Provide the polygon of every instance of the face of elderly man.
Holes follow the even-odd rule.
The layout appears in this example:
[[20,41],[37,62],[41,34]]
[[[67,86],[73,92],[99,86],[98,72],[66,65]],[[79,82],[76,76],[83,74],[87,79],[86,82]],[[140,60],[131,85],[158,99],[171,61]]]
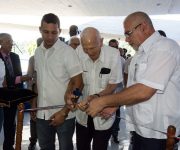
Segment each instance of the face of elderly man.
[[9,54],[7,53],[11,52],[13,44],[13,41],[11,36],[9,35],[7,35],[5,36],[1,38],[0,37],[0,42],[1,48],[3,52]]
[[83,30],[81,34],[81,42],[84,52],[87,53],[90,58],[94,61],[96,61],[99,57],[102,45],[103,45],[103,40],[100,36],[100,33],[94,28],[87,28]]
[[78,37],[71,37],[69,45],[74,49],[75,49],[80,45],[80,41]]

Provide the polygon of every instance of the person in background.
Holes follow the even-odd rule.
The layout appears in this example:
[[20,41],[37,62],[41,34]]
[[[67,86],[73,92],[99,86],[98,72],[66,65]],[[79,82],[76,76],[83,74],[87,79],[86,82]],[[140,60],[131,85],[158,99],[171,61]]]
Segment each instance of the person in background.
[[[30,139],[29,137],[30,143],[28,147],[28,150],[35,150],[36,146],[37,138],[36,127],[35,114],[34,112],[30,112],[30,137],[31,135]],[[36,84],[35,86],[36,80],[36,73],[34,69],[34,56],[31,56],[29,60],[28,71],[27,70],[28,77],[29,75],[32,79],[32,80],[28,82],[28,89],[29,89],[35,92],[36,93],[37,93]],[[43,38],[38,38],[36,42],[37,43],[37,47],[39,47],[43,40],[41,39]],[[31,105],[35,105],[33,103],[37,102],[36,101],[35,99],[31,100]]]
[[[1,44],[0,53],[0,58],[4,61],[5,67],[5,81],[3,82],[3,86],[9,88],[23,88],[23,82],[26,81],[30,80],[31,78],[26,75],[22,76],[21,66],[19,56],[16,54],[12,52],[11,52],[13,44],[13,40],[10,34],[6,33],[1,33],[0,36],[0,46]],[[4,137],[3,150],[14,150],[13,146],[14,144],[15,137],[16,123],[15,119],[16,117],[17,106],[16,104],[12,104],[8,109],[8,107],[4,107],[3,109],[4,113],[4,121],[3,125],[4,131]]]
[[70,37],[75,36],[77,36],[79,33],[78,27],[75,25],[71,25],[69,29],[69,33]]
[[[5,73],[5,66],[3,61],[2,60],[1,58],[0,60],[0,86],[1,88],[4,81]],[[4,119],[3,114],[3,107],[2,109],[3,105],[3,104],[0,103],[0,132],[1,132],[3,121],[3,117]]]
[[124,80],[124,87],[126,87],[128,79],[128,75],[130,63],[132,59],[132,57],[130,57],[125,61],[124,68],[124,76],[123,74]]
[[158,30],[158,31],[161,36],[167,37],[166,34],[163,30]]
[[69,45],[74,49],[75,49],[80,45],[80,41],[78,37],[76,36],[72,36],[69,41]]
[[[69,28],[69,34],[70,38],[73,36],[77,36],[79,33],[78,26],[74,25],[71,25]],[[70,45],[69,44],[69,40],[65,42],[67,43],[66,44]]]
[[[97,99],[92,100],[89,104],[89,106],[86,110],[88,114],[92,116],[96,116],[104,107],[110,106],[127,105],[127,120],[134,123],[132,124],[127,123],[129,131],[133,131],[132,142],[132,150],[162,150],[166,149],[166,141],[167,135],[162,133],[167,131],[168,126],[172,125],[176,127],[176,136],[180,135],[180,113],[179,109],[180,103],[179,99],[180,95],[180,66],[180,46],[173,40],[162,36],[155,30],[150,17],[146,13],[142,12],[134,12],[126,17],[124,21],[124,32],[126,37],[126,41],[137,51],[131,61],[129,70],[127,88],[120,92],[114,95],[101,97]],[[158,131],[163,131],[161,132],[156,132]],[[141,125],[145,127],[139,126]]]
[[[119,127],[120,119],[120,108],[119,106],[116,112],[116,117],[112,127],[112,136],[114,143],[119,144],[118,133],[120,129]],[[115,39],[111,39],[109,42],[109,46],[112,47],[113,47],[119,50],[119,42]],[[117,87],[115,92],[117,92],[121,91],[124,87],[123,82],[119,83]],[[125,60],[120,54],[120,51],[119,53],[121,61],[121,68],[118,69],[122,69],[122,73],[123,71]]]
[[41,22],[39,29],[42,36],[43,41],[41,45],[36,49],[34,58],[35,60],[35,70],[37,73],[37,86],[38,96],[36,105],[32,106],[32,108],[39,107],[43,107],[60,105],[65,106],[62,108],[50,109],[38,111],[37,112],[36,124],[38,140],[40,149],[47,150],[55,150],[55,136],[57,133],[59,144],[59,150],[73,150],[73,146],[72,137],[74,132],[75,124],[75,114],[72,112],[68,112],[71,110],[67,107],[66,103],[72,107],[73,103],[69,102],[67,98],[68,98],[72,91],[73,91],[77,88],[81,90],[83,86],[82,78],[82,74],[83,70],[78,57],[75,51],[69,46],[60,40],[59,37],[61,31],[60,26],[60,22],[59,17],[52,13],[48,13],[43,16]]
[[80,36],[82,48],[80,45],[76,50],[78,55],[81,63],[83,67],[83,79],[84,87],[82,93],[82,99],[80,99],[78,106],[80,109],[76,110],[76,130],[77,150],[91,150],[91,141],[92,143],[92,150],[107,150],[108,142],[110,138],[113,124],[115,119],[115,113],[118,107],[108,108],[104,109],[104,110],[99,117],[92,118],[92,117],[87,115],[83,110],[87,106],[86,103],[97,97],[107,95],[114,93],[118,83],[122,82],[122,73],[120,57],[119,52],[117,49],[107,46],[103,46],[103,37],[102,39],[99,32],[96,28],[88,27],[83,30]]

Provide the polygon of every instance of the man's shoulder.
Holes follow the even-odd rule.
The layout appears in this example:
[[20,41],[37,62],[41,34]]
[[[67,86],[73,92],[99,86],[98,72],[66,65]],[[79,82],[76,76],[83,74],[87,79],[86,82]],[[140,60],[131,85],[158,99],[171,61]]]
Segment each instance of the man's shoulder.
[[58,40],[56,44],[54,46],[56,47],[54,48],[58,50],[61,49],[65,51],[63,52],[73,51],[71,50],[75,51],[71,48],[73,47],[71,47],[64,42],[59,40]]
[[104,45],[101,50],[103,51],[104,54],[105,52],[105,56],[110,57],[110,56],[114,57],[115,56],[120,55],[119,50],[115,48],[108,46]]
[[19,58],[19,55],[13,52],[10,52],[10,56],[14,58]]

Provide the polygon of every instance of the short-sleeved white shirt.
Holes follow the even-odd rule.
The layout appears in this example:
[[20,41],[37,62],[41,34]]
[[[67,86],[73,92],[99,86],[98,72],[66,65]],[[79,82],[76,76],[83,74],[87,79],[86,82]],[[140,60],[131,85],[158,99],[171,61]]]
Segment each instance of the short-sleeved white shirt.
[[5,66],[3,61],[2,60],[1,58],[0,60],[0,87],[2,87],[2,84],[4,80],[5,72]]
[[[100,92],[106,88],[108,84],[116,84],[122,82],[123,78],[122,77],[121,60],[120,57],[119,52],[117,49],[109,47],[110,46],[103,46],[101,49],[100,55],[98,59],[94,62],[92,61],[86,53],[84,53],[82,47],[78,47],[76,50],[79,57],[82,65],[83,67],[83,80],[84,84],[83,95],[82,99],[85,99],[87,96],[95,94]],[[101,118],[102,117],[95,117],[94,119],[93,117],[94,125],[96,130],[104,130],[109,129],[112,125],[114,121],[114,117],[112,117],[106,120]],[[88,117],[86,113],[79,110],[76,111],[76,116],[77,122],[84,126],[87,126],[87,119]],[[103,67],[104,68],[110,69],[110,72],[107,72],[107,74],[103,73],[100,73]]]
[[[134,56],[131,61],[128,79],[128,86],[132,85],[136,83],[141,83],[152,88],[157,89],[157,92],[147,101],[127,107],[127,113],[128,111],[127,119],[138,125],[131,125],[127,123],[129,130],[134,130],[140,135],[144,137],[151,138],[163,139],[167,138],[166,135],[156,131],[150,130],[152,129],[161,131],[166,132],[169,125],[174,125],[176,128],[176,135],[180,134],[180,110],[179,112],[180,104],[180,48],[178,44],[174,41],[170,39],[163,37],[156,32],[143,42],[139,48],[138,52]],[[148,127],[146,128],[140,126],[140,125]]]
[[[38,95],[38,99],[37,103],[38,107],[50,106],[55,105],[64,105],[65,103],[64,99],[64,95],[71,77],[75,76],[81,73],[82,73],[82,68],[77,55],[73,49],[69,46],[62,42],[58,39],[57,41],[51,48],[47,49],[43,46],[44,42],[36,49],[35,56],[35,69],[37,72],[37,79]],[[37,116],[39,118],[45,119],[49,119],[49,117],[60,109],[56,109],[51,109],[42,111],[38,111]],[[74,114],[70,112],[68,118],[71,118],[75,116]]]

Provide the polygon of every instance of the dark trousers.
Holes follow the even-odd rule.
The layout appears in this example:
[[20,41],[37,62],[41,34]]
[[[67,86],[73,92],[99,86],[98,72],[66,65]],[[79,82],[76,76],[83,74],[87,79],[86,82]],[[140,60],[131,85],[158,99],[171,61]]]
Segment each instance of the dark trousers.
[[119,107],[116,112],[116,117],[112,127],[112,136],[115,138],[119,137],[118,136],[118,131],[120,130],[119,126],[120,120],[120,107]]
[[29,138],[31,145],[35,145],[37,141],[37,137],[36,126],[36,121],[35,121],[31,119],[30,122],[30,133],[31,137]]
[[15,119],[16,117],[17,105],[11,105],[11,107],[9,108],[5,107],[3,108],[4,112],[4,122],[3,126],[4,130],[4,137],[3,150],[13,150],[13,147],[15,139],[16,123],[16,119]]
[[78,123],[76,123],[76,134],[77,150],[91,150],[91,142],[93,138],[92,150],[107,150],[108,142],[111,135],[111,128],[107,130],[95,130],[94,126],[93,119],[92,117],[88,116],[88,126],[86,127],[83,126]]
[[145,138],[139,135],[135,132],[132,132],[131,145],[132,143],[132,150],[165,150],[166,148],[166,139],[159,139],[149,138]]

